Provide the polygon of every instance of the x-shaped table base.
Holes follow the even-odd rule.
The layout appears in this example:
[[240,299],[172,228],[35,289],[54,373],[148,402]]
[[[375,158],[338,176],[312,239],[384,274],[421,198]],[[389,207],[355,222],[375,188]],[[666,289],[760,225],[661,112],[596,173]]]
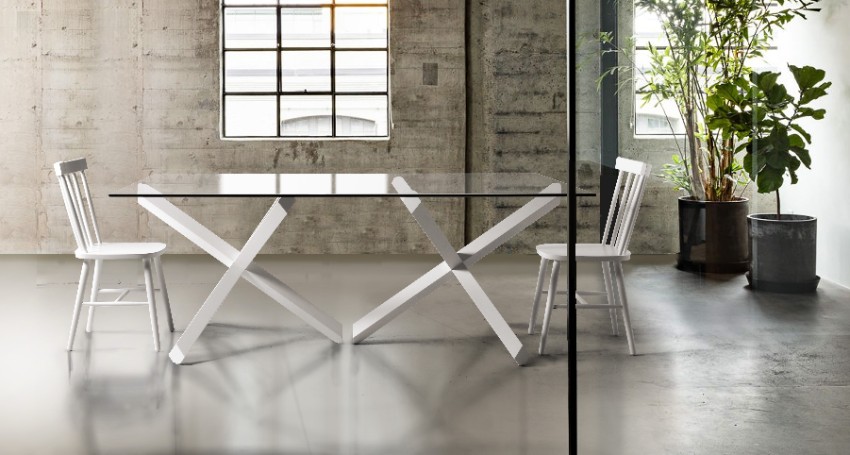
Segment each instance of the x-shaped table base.
[[353,343],[359,343],[407,309],[418,300],[432,291],[451,275],[455,276],[518,365],[526,364],[528,356],[521,342],[474,277],[468,268],[506,242],[528,226],[559,205],[559,196],[544,196],[562,191],[560,184],[555,183],[545,189],[536,197],[486,232],[458,251],[454,249],[416,193],[402,177],[396,177],[392,183],[407,208],[433,244],[442,258],[442,262],[353,324]]
[[[336,343],[342,343],[342,326],[336,319],[323,312],[278,279],[253,262],[259,252],[284,219],[294,203],[294,199],[287,197],[277,198],[248,240],[241,252],[162,197],[149,197],[139,196],[138,203],[226,266],[227,270],[191,321],[168,355],[174,363],[181,364],[185,359],[187,353],[240,278],[244,279]],[[149,185],[139,184],[138,194],[160,194]]]

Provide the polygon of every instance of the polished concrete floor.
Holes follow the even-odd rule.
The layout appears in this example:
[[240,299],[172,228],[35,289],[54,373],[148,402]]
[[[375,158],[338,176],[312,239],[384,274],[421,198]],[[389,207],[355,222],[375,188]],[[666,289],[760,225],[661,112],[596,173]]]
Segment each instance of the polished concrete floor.
[[[173,366],[164,352],[153,353],[145,307],[99,309],[93,334],[80,333],[73,353],[64,351],[79,263],[68,256],[0,256],[0,286],[5,291],[0,310],[0,453],[7,454],[226,454],[553,454],[566,452],[566,312],[556,313],[547,356],[533,358],[528,367],[516,367],[457,283],[444,285],[360,346],[335,345],[244,282],[237,287],[189,356],[190,365]],[[588,310],[579,313],[579,444],[582,454],[850,454],[850,291],[827,282],[811,297],[750,292],[743,277],[702,277],[674,270],[671,256],[634,258],[626,270],[639,355],[629,357],[625,339],[610,336],[607,313]],[[434,256],[263,256],[263,265],[347,325],[436,264]],[[528,348],[535,348],[538,338],[524,332],[538,261],[532,256],[492,256],[472,270]],[[167,256],[164,261],[178,330],[184,327],[225,268],[204,256]],[[106,283],[139,279],[138,265],[129,262],[107,270]],[[596,268],[579,269],[582,288],[596,285]],[[163,329],[164,345],[174,342]]]

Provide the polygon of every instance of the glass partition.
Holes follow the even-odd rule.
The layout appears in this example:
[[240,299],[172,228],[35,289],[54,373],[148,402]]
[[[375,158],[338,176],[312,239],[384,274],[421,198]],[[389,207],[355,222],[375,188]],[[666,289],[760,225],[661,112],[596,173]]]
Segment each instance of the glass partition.
[[[577,240],[576,365],[574,374],[577,412],[572,453],[829,453],[846,441],[837,430],[816,429],[808,416],[825,415],[842,418],[813,396],[829,397],[828,383],[848,380],[837,365],[846,357],[829,348],[847,333],[834,322],[847,312],[836,298],[850,282],[850,272],[844,260],[850,250],[846,228],[849,210],[830,196],[846,192],[848,154],[840,152],[843,107],[833,83],[841,78],[847,61],[824,49],[824,36],[837,32],[828,16],[836,11],[807,9],[805,2],[766,3],[746,2],[720,10],[713,1],[568,1],[575,59],[571,63],[576,98],[570,112],[578,126],[570,133],[576,149],[575,179],[580,186],[597,188],[598,198],[579,199],[574,227]],[[618,171],[614,165],[624,158],[650,166],[626,253],[584,245],[616,238],[629,219],[618,225],[616,215],[629,206],[628,198],[615,199]],[[553,315],[546,354],[569,358],[567,313]],[[758,25],[778,17],[783,21],[770,32]],[[610,213],[614,222],[605,229]]]

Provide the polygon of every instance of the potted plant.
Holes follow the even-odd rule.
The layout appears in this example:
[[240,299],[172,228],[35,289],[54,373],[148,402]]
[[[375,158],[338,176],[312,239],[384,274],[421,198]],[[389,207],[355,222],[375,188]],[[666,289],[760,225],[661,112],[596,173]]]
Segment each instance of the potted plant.
[[[660,18],[666,47],[649,46],[650,63],[643,72],[634,62],[631,49],[613,49],[628,58],[630,64],[610,69],[609,73],[637,69],[640,87],[645,102],[672,101],[684,126],[684,145],[675,140],[678,151],[672,162],[663,167],[662,176],[688,195],[679,198],[679,269],[717,273],[740,273],[748,270],[750,252],[747,226],[748,200],[743,195],[748,185],[747,174],[737,156],[743,151],[739,125],[726,122],[713,114],[731,101],[715,96],[718,90],[724,90],[753,73],[753,65],[768,49],[774,33],[796,17],[802,17],[818,0],[697,0],[635,0],[635,6],[646,10]],[[672,111],[664,113],[673,132]],[[603,34],[602,39],[610,44],[610,37]]]
[[819,120],[824,118],[826,110],[811,108],[810,103],[826,95],[831,82],[824,82],[825,71],[809,66],[799,67],[788,65],[798,90],[791,92],[780,81],[780,72],[752,73],[749,78],[735,81],[734,85],[720,87],[713,96],[720,106],[713,115],[711,122],[728,124],[738,138],[745,153],[743,164],[745,170],[756,183],[759,193],[775,193],[776,212],[748,215],[751,250],[751,261],[747,278],[753,288],[784,292],[810,292],[817,288],[819,278],[816,274],[816,247],[817,219],[811,216],[781,213],[780,189],[788,176],[792,185],[798,182],[797,171],[801,165],[810,168],[811,158],[808,148],[812,138],[800,122],[806,119]]

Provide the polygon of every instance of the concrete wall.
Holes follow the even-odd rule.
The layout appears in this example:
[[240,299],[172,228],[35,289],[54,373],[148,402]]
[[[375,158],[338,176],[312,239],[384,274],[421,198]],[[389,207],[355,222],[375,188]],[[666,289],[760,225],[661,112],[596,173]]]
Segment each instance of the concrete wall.
[[[218,171],[236,172],[433,171],[540,171],[563,179],[566,169],[564,3],[539,0],[521,6],[510,1],[391,0],[391,79],[394,128],[388,141],[221,141],[218,133],[219,103],[218,0],[114,0],[0,0],[0,143],[4,149],[0,175],[0,253],[71,252],[73,242],[51,166],[57,160],[87,156],[102,228],[107,239],[158,239],[167,241],[172,252],[199,251],[161,222],[151,218],[131,200],[108,198],[106,193],[149,174]],[[264,252],[343,253],[376,252],[428,252],[432,248],[397,199],[379,200],[301,200]],[[242,244],[271,201],[217,200],[182,200],[177,203],[233,244]],[[462,200],[436,200],[434,210],[455,245],[491,224],[516,202],[467,208]],[[517,252],[538,241],[564,237],[565,216],[554,215],[507,249]],[[478,104],[467,145],[467,87],[481,90],[471,94]],[[423,85],[423,64],[438,64],[438,85]],[[469,3],[477,29],[468,31],[475,46],[466,50],[465,10]],[[469,84],[466,75],[468,51],[477,67]]]
[[[843,0],[824,0],[820,5],[822,13],[810,15],[808,21],[792,23],[780,38],[779,44],[788,61],[798,66],[807,64],[824,69],[828,79],[833,83],[828,96],[818,101],[819,107],[826,108],[827,114],[824,120],[807,122],[804,126],[813,138],[811,149],[812,169],[799,171],[799,184],[791,186],[787,181],[781,192],[782,212],[811,215],[818,217],[818,275],[850,288],[850,203],[846,200],[850,189],[850,153],[847,146],[850,141],[850,113],[847,108],[850,98],[850,55],[839,50],[840,44],[850,41],[850,29],[846,26],[850,20],[850,2]],[[772,197],[760,203],[757,211],[764,212],[776,211]]]
[[[547,0],[531,0],[523,2],[497,0],[488,2],[469,1],[468,31],[471,39],[467,58],[470,76],[467,86],[469,104],[467,168],[472,172],[537,172],[566,181],[568,147],[566,129],[567,110],[566,49],[566,3]],[[565,206],[557,209],[517,237],[504,251],[532,251],[535,244],[542,242],[566,241],[567,212]],[[526,201],[520,199],[500,199],[495,201],[485,200],[470,200],[467,211],[467,239],[471,239]]]

